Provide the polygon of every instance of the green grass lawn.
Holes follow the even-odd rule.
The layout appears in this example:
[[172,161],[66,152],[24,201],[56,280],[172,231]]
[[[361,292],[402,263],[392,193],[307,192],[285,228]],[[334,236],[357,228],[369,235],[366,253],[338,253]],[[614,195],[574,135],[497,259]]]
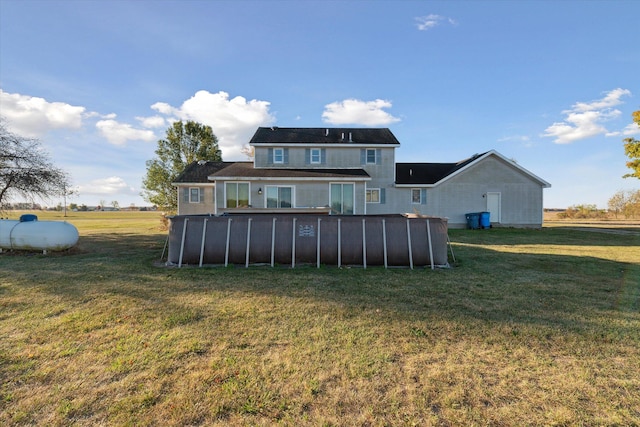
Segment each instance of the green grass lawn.
[[[449,231],[457,261],[451,269],[313,268],[169,268],[157,266],[166,237],[157,212],[73,212],[65,219],[79,227],[80,244],[66,253],[32,254],[6,252],[0,255],[0,425],[307,425],[311,426],[456,425],[640,425],[640,235],[603,233],[554,227],[537,230],[494,229]],[[54,213],[38,213],[41,219],[64,219]]]

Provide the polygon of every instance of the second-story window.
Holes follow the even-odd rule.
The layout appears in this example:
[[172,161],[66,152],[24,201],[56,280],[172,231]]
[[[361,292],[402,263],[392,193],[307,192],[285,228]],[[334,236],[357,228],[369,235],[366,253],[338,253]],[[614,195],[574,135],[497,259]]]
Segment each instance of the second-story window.
[[411,203],[415,205],[418,205],[423,204],[422,195],[422,189],[420,188],[412,188],[411,191]]
[[[326,149],[322,148],[306,148],[305,151],[305,165],[322,165],[326,164]],[[284,157],[286,158],[286,152]],[[286,159],[285,161],[286,164]]]
[[376,164],[377,162],[376,153],[376,149],[367,149],[366,152],[366,163],[369,164]]
[[284,149],[282,148],[274,148],[273,151],[273,163],[277,163],[281,164],[284,163]]
[[317,148],[314,148],[310,150],[310,163],[313,164],[320,164],[321,162],[321,149]]
[[285,165],[289,163],[289,152],[288,154],[289,149],[280,147],[281,148],[269,148],[268,151],[267,163],[271,165],[277,164],[280,165]]

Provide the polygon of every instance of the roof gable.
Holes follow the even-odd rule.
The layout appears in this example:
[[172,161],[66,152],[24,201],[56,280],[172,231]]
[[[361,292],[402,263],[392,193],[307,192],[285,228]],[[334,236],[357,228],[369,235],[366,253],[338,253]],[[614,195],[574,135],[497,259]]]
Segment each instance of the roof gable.
[[249,142],[250,145],[271,144],[312,144],[316,145],[331,144],[356,144],[379,145],[390,145],[399,146],[399,142],[393,134],[388,128],[292,128],[270,127],[259,127]]

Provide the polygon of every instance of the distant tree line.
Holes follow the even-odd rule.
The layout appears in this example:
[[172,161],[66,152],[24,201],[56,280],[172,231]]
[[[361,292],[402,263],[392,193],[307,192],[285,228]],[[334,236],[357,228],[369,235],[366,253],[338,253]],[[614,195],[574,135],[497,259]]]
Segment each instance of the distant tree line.
[[607,211],[603,209],[598,209],[595,204],[581,204],[571,206],[556,215],[560,219],[607,219]]
[[560,219],[603,219],[620,218],[633,219],[640,218],[640,190],[630,190],[626,191],[620,190],[611,197],[608,202],[608,209],[598,209],[595,204],[586,204],[574,205],[558,213],[557,217]]
[[[110,210],[118,209],[118,210],[141,211],[153,211],[157,210],[157,206],[136,206],[133,204],[127,207],[120,207],[116,202],[112,202],[110,207],[98,205],[99,206],[87,206],[86,204],[70,203],[67,208],[73,211],[82,211],[80,212],[93,211]],[[49,206],[51,207],[43,206],[39,203],[27,202],[16,202],[14,203],[3,203],[0,207],[0,211],[22,210],[20,211],[29,210],[35,210],[62,211],[64,207],[61,202],[54,206]]]

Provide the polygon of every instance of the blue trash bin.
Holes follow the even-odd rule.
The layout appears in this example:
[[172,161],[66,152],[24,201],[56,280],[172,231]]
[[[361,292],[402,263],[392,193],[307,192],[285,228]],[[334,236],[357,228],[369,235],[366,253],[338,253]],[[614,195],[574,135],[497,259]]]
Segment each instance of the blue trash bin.
[[484,229],[487,229],[491,227],[490,218],[490,212],[481,212],[480,215],[480,227]]
[[476,229],[480,228],[480,214],[478,213],[468,213],[465,215],[467,223],[467,227],[470,229]]

